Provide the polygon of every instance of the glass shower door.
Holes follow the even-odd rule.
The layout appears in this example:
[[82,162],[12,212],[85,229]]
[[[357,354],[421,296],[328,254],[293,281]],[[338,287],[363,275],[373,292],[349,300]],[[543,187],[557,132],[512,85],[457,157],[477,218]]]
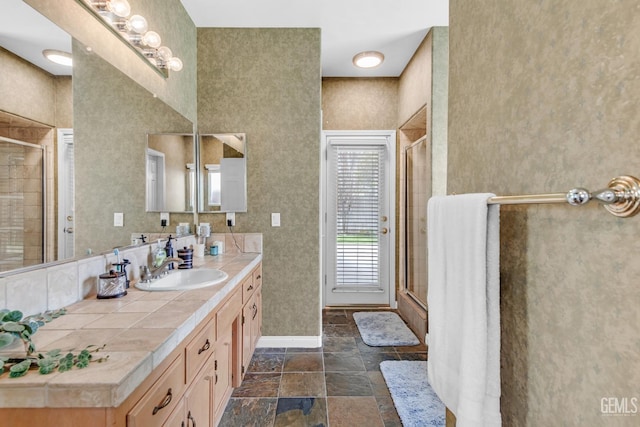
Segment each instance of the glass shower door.
[[44,177],[44,149],[40,146],[6,138],[0,137],[0,220],[0,271],[5,271],[32,265],[44,262]]
[[406,148],[406,222],[405,226],[406,262],[406,290],[415,301],[426,308],[427,304],[428,275],[427,268],[427,203],[431,195],[431,152],[426,136]]

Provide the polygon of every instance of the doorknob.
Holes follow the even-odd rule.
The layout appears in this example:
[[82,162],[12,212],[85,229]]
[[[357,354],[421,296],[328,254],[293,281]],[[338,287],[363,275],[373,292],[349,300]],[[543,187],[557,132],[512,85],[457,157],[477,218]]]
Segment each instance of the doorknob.
[[70,215],[66,217],[67,221],[72,221],[73,219],[74,218]]
[[71,234],[73,233],[73,227],[68,227],[64,229],[64,232]]
[[386,222],[388,219],[388,217],[386,216],[382,216],[381,219],[382,222]]
[[388,229],[385,227],[383,227],[381,231],[382,234],[386,234],[388,233]]

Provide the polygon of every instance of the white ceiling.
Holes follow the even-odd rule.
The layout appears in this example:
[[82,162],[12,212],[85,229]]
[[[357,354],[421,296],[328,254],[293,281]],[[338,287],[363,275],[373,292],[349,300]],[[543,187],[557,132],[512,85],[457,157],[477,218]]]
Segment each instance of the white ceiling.
[[[399,76],[431,26],[448,26],[448,0],[212,0],[180,0],[197,27],[277,27],[320,28],[322,71],[323,77],[394,77]],[[70,74],[69,70],[43,59],[41,50],[50,49],[71,50],[71,41],[67,35],[20,0],[4,0],[0,21],[0,45],[56,75]],[[375,69],[360,70],[351,65],[354,54],[366,50],[379,50],[385,55],[385,62]],[[135,0],[130,1],[135,12]]]

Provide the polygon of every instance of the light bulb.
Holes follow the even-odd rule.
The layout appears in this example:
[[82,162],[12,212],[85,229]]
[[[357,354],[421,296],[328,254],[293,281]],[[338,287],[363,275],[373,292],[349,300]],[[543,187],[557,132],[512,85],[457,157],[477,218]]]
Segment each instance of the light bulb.
[[127,0],[110,0],[107,4],[107,9],[116,15],[120,17],[127,17],[131,13],[131,9],[129,4]]
[[179,71],[183,68],[183,64],[181,60],[180,59],[176,57],[172,57],[167,61],[167,65],[170,70],[175,71]]
[[142,34],[148,31],[148,25],[146,19],[140,15],[134,15],[127,21],[126,26],[127,30],[137,32],[135,33]]
[[43,51],[43,55],[49,60],[55,63],[66,66],[72,66],[72,58],[71,54],[61,51],[48,49]]
[[380,65],[384,60],[384,56],[382,53],[375,51],[369,51],[365,52],[362,52],[353,57],[353,63],[354,65],[360,68],[374,68]]
[[158,33],[157,33],[153,31],[147,31],[142,38],[142,42],[146,45],[150,47],[156,48],[160,47],[161,43],[161,39]]
[[171,49],[165,46],[161,46],[163,47],[158,48],[157,53],[158,57],[163,61],[167,61],[172,58],[172,53]]

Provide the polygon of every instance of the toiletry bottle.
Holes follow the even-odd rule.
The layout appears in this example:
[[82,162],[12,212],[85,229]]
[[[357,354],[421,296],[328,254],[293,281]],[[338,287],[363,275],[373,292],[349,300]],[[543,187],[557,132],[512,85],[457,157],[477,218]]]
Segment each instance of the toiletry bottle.
[[166,253],[164,248],[163,248],[161,244],[161,240],[159,238],[156,249],[153,252],[152,256],[153,262],[153,266],[155,267],[159,267],[164,261],[166,257]]
[[[165,246],[165,255],[170,258],[174,256],[173,249],[171,241],[176,239],[174,239],[170,234],[167,241],[167,242]],[[168,264],[168,269],[170,270],[174,269],[174,267],[173,263]]]

